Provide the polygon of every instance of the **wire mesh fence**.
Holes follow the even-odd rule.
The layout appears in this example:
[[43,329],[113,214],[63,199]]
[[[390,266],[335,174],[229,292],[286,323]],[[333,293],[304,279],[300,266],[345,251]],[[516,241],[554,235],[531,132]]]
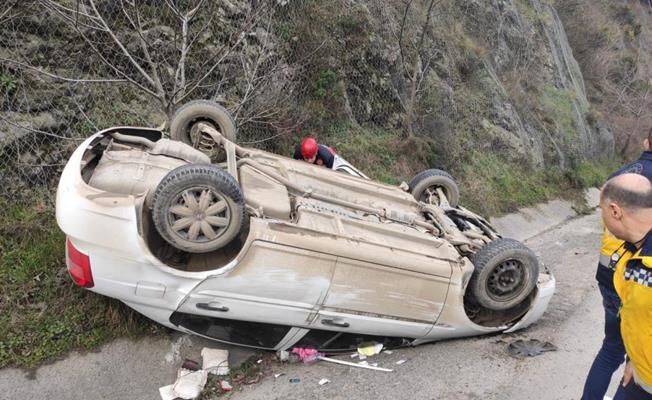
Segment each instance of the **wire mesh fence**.
[[237,121],[243,140],[262,142],[287,133],[295,120],[290,117],[298,68],[286,64],[284,50],[271,34],[283,18],[283,2],[148,1],[56,1],[55,0],[8,2],[0,10],[0,182],[4,195],[12,196],[38,187],[48,187],[56,179],[72,149],[95,131],[113,125],[162,126],[180,104],[196,98],[215,100],[227,106]]

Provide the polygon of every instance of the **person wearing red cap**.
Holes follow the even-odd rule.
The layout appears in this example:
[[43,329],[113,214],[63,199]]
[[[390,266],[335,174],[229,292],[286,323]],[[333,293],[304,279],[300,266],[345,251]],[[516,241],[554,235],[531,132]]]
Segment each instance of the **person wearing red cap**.
[[335,152],[329,147],[318,143],[314,138],[309,137],[302,140],[301,144],[295,146],[295,149],[293,158],[297,160],[302,160],[306,162],[327,167],[327,168],[332,169],[335,158]]

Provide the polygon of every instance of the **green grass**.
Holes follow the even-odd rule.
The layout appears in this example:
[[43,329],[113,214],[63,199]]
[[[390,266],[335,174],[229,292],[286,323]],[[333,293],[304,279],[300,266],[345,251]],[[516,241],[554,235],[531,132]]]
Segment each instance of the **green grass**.
[[113,338],[159,332],[164,329],[136,313],[117,301],[109,299],[75,286],[67,274],[64,250],[65,237],[56,225],[53,206],[42,200],[36,200],[22,205],[0,198],[0,309],[0,368],[7,366],[30,367],[61,356],[72,350],[90,350]]
[[558,198],[563,198],[575,201],[579,203],[583,202],[583,189],[590,187],[599,187],[604,183],[609,174],[617,168],[619,164],[617,160],[583,161],[579,162],[574,168],[565,170],[558,168],[550,168],[535,170],[519,163],[503,160],[493,154],[476,154],[464,168],[459,182],[462,198],[462,204],[469,208],[487,216],[493,216],[515,211],[519,208],[536,204]]

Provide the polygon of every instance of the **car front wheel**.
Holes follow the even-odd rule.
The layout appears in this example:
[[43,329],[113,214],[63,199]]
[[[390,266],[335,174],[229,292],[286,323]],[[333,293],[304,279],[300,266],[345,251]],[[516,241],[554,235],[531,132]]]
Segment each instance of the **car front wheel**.
[[518,305],[526,299],[535,288],[539,273],[539,264],[536,256],[531,250],[517,240],[501,238],[489,243],[472,256],[471,260],[475,268],[468,289],[479,304],[489,309],[497,311],[506,310]]

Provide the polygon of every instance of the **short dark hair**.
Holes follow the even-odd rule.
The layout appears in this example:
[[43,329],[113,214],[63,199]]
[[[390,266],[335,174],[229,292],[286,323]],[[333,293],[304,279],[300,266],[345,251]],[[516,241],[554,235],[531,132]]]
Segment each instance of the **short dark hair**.
[[642,189],[633,189],[626,187],[619,183],[617,177],[609,180],[604,186],[601,193],[601,198],[607,202],[614,202],[624,208],[635,209],[643,209],[652,208],[652,185],[649,185],[641,190]]

